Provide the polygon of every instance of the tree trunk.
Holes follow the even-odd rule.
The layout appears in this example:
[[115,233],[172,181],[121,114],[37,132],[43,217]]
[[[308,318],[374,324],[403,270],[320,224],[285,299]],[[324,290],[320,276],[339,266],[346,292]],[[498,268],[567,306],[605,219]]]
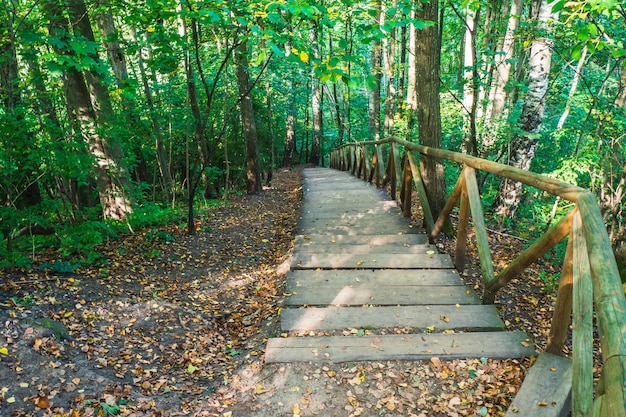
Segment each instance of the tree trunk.
[[[416,14],[418,18],[434,22],[434,25],[422,29],[417,32],[417,40],[416,59],[417,69],[416,74],[419,81],[419,87],[417,91],[417,111],[419,131],[419,143],[426,146],[442,148],[442,139],[440,105],[440,54],[441,50],[438,19],[438,0],[432,0],[427,3],[421,3],[421,8]],[[435,158],[425,156],[421,157],[421,173],[423,178],[427,196],[434,219],[438,217],[446,201],[446,191],[444,169],[443,164]]]
[[[531,46],[529,63],[528,88],[518,123],[520,131],[511,139],[508,164],[518,168],[528,170],[535,155],[543,119],[545,102],[549,84],[549,76],[552,52],[552,42],[547,36],[549,29],[548,20],[553,18],[551,5],[545,0],[541,0],[537,22],[537,32],[546,35],[534,39]],[[512,181],[504,180],[501,184],[494,205],[494,210],[502,217],[514,218],[521,199],[523,189],[522,184]]]
[[247,193],[251,195],[260,193],[262,188],[260,162],[259,155],[257,133],[254,110],[251,96],[247,54],[248,54],[247,42],[243,42],[237,47],[236,56],[236,70],[242,126],[246,152],[246,157]]
[[[74,67],[68,67],[63,72],[63,79],[68,106],[72,111],[76,129],[88,145],[90,152],[95,159],[95,163],[93,168],[104,217],[120,220],[125,219],[132,209],[124,187],[128,182],[125,169],[121,166],[121,153],[118,146],[112,146],[106,138],[102,137],[101,132],[106,132],[107,123],[112,113],[110,102],[105,96],[106,92],[96,74],[90,71],[85,71],[85,76]],[[69,28],[60,8],[56,3],[50,1],[45,5],[49,15],[49,31],[51,36],[63,39],[67,36]],[[80,9],[80,4],[74,0],[69,4],[73,9],[73,18],[85,21],[73,23],[83,36],[88,36],[88,28],[81,25],[89,24],[88,16],[84,13],[77,13]],[[53,47],[58,55],[74,55],[72,50],[62,49],[57,45]],[[91,94],[86,82],[86,78],[90,79]],[[97,106],[92,103],[92,99],[97,102]]]
[[[293,166],[293,161],[295,149],[295,122],[297,110],[297,105],[294,84],[295,72],[292,68],[286,78],[288,101],[288,105],[286,110],[285,133],[284,152],[282,166],[285,167],[289,167]],[[288,58],[291,54],[291,44],[288,40],[285,44],[285,57]]]
[[[373,83],[368,86],[369,90],[368,111],[368,124],[370,140],[380,140],[380,121],[381,81],[382,71],[381,67],[382,61],[382,56],[381,43],[378,39],[371,42],[371,48],[370,77],[373,77]],[[372,6],[375,10],[375,16],[376,24],[380,24],[382,0],[372,0]]]
[[[407,130],[410,135],[413,128],[415,119],[415,115],[417,111],[417,67],[416,69],[417,30],[415,26],[412,22],[409,26],[409,48],[408,61],[406,98],[407,116]],[[413,19],[417,16],[414,8],[411,12],[411,18]],[[412,141],[410,136],[408,141]]]
[[[309,162],[314,165],[319,165],[320,159],[320,151],[323,123],[323,114],[322,103],[321,84],[319,78],[316,76],[314,66],[311,65],[312,110],[313,126],[311,148]],[[311,45],[313,50],[315,60],[319,63],[320,53],[318,38],[319,34],[319,27],[316,21],[309,33]]]
[[[173,197],[172,185],[173,181],[171,176],[170,167],[165,150],[162,128],[159,118],[157,110],[154,104],[152,89],[151,90],[145,68],[142,49],[140,47],[137,52],[137,63],[143,88],[149,115],[152,123],[152,130],[155,140],[155,147],[159,171],[163,184],[163,188],[166,194],[169,198]],[[133,31],[133,41],[137,41]]]
[[[395,63],[396,31],[394,26],[392,26],[389,33],[389,36],[383,39],[383,50],[385,54],[384,67],[385,73],[387,80],[387,89],[386,93],[384,117],[383,130],[385,136],[394,135],[394,118],[396,110],[396,100],[395,71]],[[397,0],[394,0],[392,4],[392,8],[397,9]],[[384,23],[384,13],[381,13],[381,27]]]
[[[491,88],[489,94],[489,103],[485,117],[485,124],[492,126],[499,120],[503,113],[507,94],[505,90],[510,78],[511,68],[511,61],[513,57],[515,42],[515,35],[519,26],[519,17],[523,11],[524,0],[512,0],[506,31],[503,40],[498,48],[498,52],[495,56],[495,65]],[[482,154],[486,156],[495,141],[495,135],[489,132],[483,139],[483,143],[485,150]],[[486,131],[491,132],[494,128],[490,128]]]
[[586,57],[587,51],[586,45],[582,50],[572,81],[569,92],[567,101],[563,112],[557,124],[557,130],[562,129],[569,114],[571,106],[581,75]]
[[476,120],[478,88],[478,75],[476,59],[476,31],[478,16],[478,10],[473,10],[469,4],[465,11],[464,59],[463,72],[464,86],[463,90],[464,124],[464,140],[462,146],[464,152],[473,155],[477,155],[477,139]]

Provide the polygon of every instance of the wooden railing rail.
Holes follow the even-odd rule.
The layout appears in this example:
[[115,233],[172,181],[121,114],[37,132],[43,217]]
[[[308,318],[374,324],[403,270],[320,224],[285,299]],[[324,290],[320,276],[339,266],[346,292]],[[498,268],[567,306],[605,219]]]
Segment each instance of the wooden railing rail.
[[[381,140],[348,143],[331,151],[329,159],[331,168],[343,170],[379,186],[389,185],[392,198],[399,200],[405,217],[411,216],[411,193],[416,189],[422,208],[426,228],[431,242],[439,235],[455,207],[459,205],[459,212],[454,260],[457,269],[463,270],[466,257],[469,220],[472,217],[484,286],[482,303],[494,303],[497,292],[562,240],[569,237],[557,294],[557,298],[546,351],[561,355],[568,332],[571,315],[573,334],[573,358],[572,415],[576,417],[599,416],[623,417],[626,413],[626,299],[603,219],[594,195],[586,189],[542,175],[460,153],[424,146],[393,137]],[[574,208],[496,275],[494,269],[475,170],[488,172],[507,179],[522,183],[573,202]],[[433,218],[421,173],[419,159],[422,155],[463,164],[461,173],[437,219]],[[594,400],[593,377],[593,310],[594,306],[603,364],[601,377]]]

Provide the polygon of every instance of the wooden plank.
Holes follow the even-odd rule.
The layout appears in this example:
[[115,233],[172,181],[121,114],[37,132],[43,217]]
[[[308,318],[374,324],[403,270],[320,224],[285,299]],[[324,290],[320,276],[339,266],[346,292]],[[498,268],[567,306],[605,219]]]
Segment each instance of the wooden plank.
[[347,286],[365,288],[383,288],[420,286],[464,286],[458,274],[453,270],[445,269],[441,270],[314,270],[295,270],[288,273],[286,280],[286,291],[290,293],[296,291],[308,291],[321,286],[338,289]]
[[421,176],[420,167],[416,161],[415,156],[413,152],[407,152],[409,162],[412,170],[413,180],[417,190],[424,217],[425,224],[428,233],[431,234],[434,228],[434,221],[431,210],[429,201],[427,197],[423,180]]
[[[388,360],[428,360],[434,356],[445,360],[485,357],[499,359],[526,357],[534,354],[534,348],[528,345],[526,333],[520,332],[478,332],[471,333],[437,334],[430,333],[419,334],[352,337],[348,336],[272,338],[268,342],[265,354],[265,363],[314,361],[318,362],[342,362],[371,360],[375,361]],[[519,414],[527,417],[533,414]]]
[[410,223],[408,219],[395,217],[391,214],[384,217],[376,219],[366,217],[354,218],[339,218],[338,216],[334,218],[303,218],[298,221],[298,228],[319,228],[321,231],[329,228],[341,228],[348,227],[364,229],[378,230],[378,234],[383,233],[385,229],[389,228],[400,231],[410,229]]
[[571,400],[572,366],[570,360],[554,354],[543,352],[538,357],[526,376],[520,390],[506,413],[506,417],[519,417],[523,416],[542,417],[566,417],[569,413]]
[[313,233],[317,234],[324,233],[338,235],[342,234],[351,235],[374,235],[397,234],[421,233],[420,228],[412,228],[411,226],[391,225],[388,226],[379,224],[377,224],[355,228],[354,226],[343,226],[339,225],[335,226],[330,225],[326,227],[307,225],[303,227],[298,226],[297,231],[300,234],[304,234]]
[[572,415],[577,416],[589,416],[593,406],[593,300],[591,276],[586,245],[583,234],[581,217],[579,211],[573,216],[571,238],[573,242],[573,279],[572,346],[575,353],[572,358],[573,372],[572,399]]
[[[570,238],[567,245],[566,252],[559,280],[556,303],[555,304],[546,348],[545,352],[561,355],[570,327],[570,320],[572,312],[572,294],[573,272],[573,239]],[[568,234],[571,229],[571,220],[569,226]]]
[[[485,284],[492,282],[494,279],[494,272],[493,263],[489,247],[489,240],[487,234],[479,191],[476,179],[476,175],[473,168],[466,166],[463,172],[465,180],[465,185],[468,196],[474,226],[476,242],[481,266],[482,275],[482,279]],[[483,302],[489,302],[493,303],[493,301],[486,301],[484,295]]]
[[606,391],[604,395],[603,406],[606,411],[606,415],[618,415],[626,409],[626,299],[617,266],[599,207],[592,193],[588,192],[578,197],[578,206],[583,222],[583,227],[593,285],[594,303],[596,308],[597,326],[600,338],[602,355],[604,361],[603,376]]
[[348,254],[344,255],[331,256],[325,255],[296,253],[292,258],[291,269],[315,269],[319,268],[324,269],[433,269],[452,268],[453,266],[451,259],[448,254],[394,254],[378,253],[358,255],[352,255]]
[[402,234],[369,236],[365,237],[356,235],[330,234],[319,234],[297,235],[295,239],[295,245],[298,246],[310,244],[351,245],[356,245],[366,243],[369,245],[416,245],[429,243],[425,234],[415,233],[413,234]]
[[437,286],[394,287],[392,288],[347,286],[343,287],[320,287],[307,291],[303,289],[293,292],[284,299],[285,306],[320,306],[343,305],[351,306],[374,305],[384,306],[389,305],[436,305],[444,303],[454,304],[480,304],[479,299],[472,290],[465,286],[449,286],[443,287]]
[[320,244],[300,245],[295,247],[297,253],[302,254],[310,253],[325,254],[334,254],[338,255],[347,254],[369,254],[374,253],[401,254],[414,254],[432,252],[437,252],[436,247],[431,245],[387,245],[383,246],[379,245],[342,245],[330,244]]
[[495,307],[491,305],[434,305],[430,306],[398,306],[376,307],[340,307],[283,309],[280,316],[281,327],[283,331],[338,330],[356,328],[375,328],[412,327],[422,331],[439,332],[445,330],[498,331],[504,330],[504,326]]

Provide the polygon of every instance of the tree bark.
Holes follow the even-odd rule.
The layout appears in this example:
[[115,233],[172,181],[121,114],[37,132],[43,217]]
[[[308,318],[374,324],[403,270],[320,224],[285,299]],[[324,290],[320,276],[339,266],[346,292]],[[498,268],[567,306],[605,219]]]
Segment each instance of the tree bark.
[[[286,78],[288,101],[288,105],[286,110],[285,129],[285,134],[284,149],[282,165],[284,167],[289,167],[293,166],[293,161],[295,149],[295,120],[297,111],[295,90],[294,86],[295,70],[290,70]],[[288,40],[285,44],[285,57],[288,58],[291,54],[291,44]]]
[[587,49],[585,45],[582,50],[572,81],[565,108],[557,124],[557,130],[562,129],[569,114],[571,106],[581,75],[585,61],[587,53]]
[[[552,52],[552,41],[547,37],[549,32],[549,20],[553,18],[552,7],[547,0],[540,0],[541,2],[536,22],[537,26],[537,33],[545,35],[534,39],[531,46],[529,64],[528,87],[518,125],[520,131],[511,139],[508,164],[518,168],[528,170],[536,152],[539,134],[541,129],[545,107],[545,102],[549,84],[549,76]],[[505,180],[501,184],[494,205],[494,211],[502,217],[514,218],[518,207],[521,201],[523,188],[521,183]]]
[[511,61],[514,55],[515,37],[519,24],[519,18],[523,10],[524,0],[512,0],[509,12],[509,17],[505,33],[504,38],[497,48],[498,52],[495,56],[495,66],[489,95],[489,99],[485,117],[485,123],[488,127],[482,141],[483,143],[483,156],[488,156],[496,138],[494,133],[495,125],[502,115],[504,110],[507,94],[505,89],[509,82],[512,66]]
[[[380,140],[381,136],[380,122],[381,94],[381,83],[382,71],[381,67],[382,63],[382,50],[380,40],[375,40],[371,42],[370,63],[370,76],[374,77],[373,85],[369,85],[368,116],[368,127],[371,140]],[[375,11],[375,16],[376,24],[380,24],[382,0],[372,0],[372,7]]]
[[[417,91],[417,111],[419,131],[419,143],[426,146],[442,148],[442,139],[440,105],[440,56],[441,50],[438,19],[438,0],[432,0],[426,3],[421,3],[421,9],[416,12],[417,17],[427,21],[435,22],[434,24],[418,31],[417,36],[416,60],[417,68],[416,74],[419,81],[419,87]],[[435,158],[425,156],[421,158],[421,172],[424,182],[433,217],[437,218],[446,201],[446,191],[444,169],[443,164]]]
[[[323,115],[322,102],[321,83],[315,72],[314,66],[312,64],[311,70],[312,111],[313,127],[312,135],[311,148],[309,163],[317,166],[320,162],[320,150],[323,125]],[[309,37],[313,51],[315,60],[319,62],[320,56],[320,52],[318,39],[319,35],[319,27],[316,21],[309,33]]]
[[477,137],[476,120],[478,88],[478,75],[476,59],[476,31],[478,16],[478,10],[473,10],[469,4],[465,11],[465,19],[463,80],[464,78],[463,91],[464,123],[464,140],[462,146],[464,152],[474,156],[477,154]]
[[[385,74],[387,79],[387,87],[385,104],[383,130],[385,136],[392,135],[394,134],[394,118],[396,111],[396,94],[397,94],[395,82],[395,59],[396,37],[396,29],[392,26],[389,33],[389,36],[383,39],[383,50],[385,54],[384,65]],[[397,0],[394,0],[392,4],[392,8],[397,9]],[[384,13],[381,13],[381,27],[384,23]]]
[[261,193],[262,189],[260,161],[259,156],[257,132],[253,105],[251,97],[250,84],[248,69],[248,61],[247,57],[248,51],[247,42],[243,42],[238,47],[235,55],[236,61],[236,71],[242,126],[246,152],[246,157],[247,192],[249,195]]
[[[409,26],[409,51],[408,55],[407,72],[406,103],[407,111],[407,130],[410,134],[413,127],[417,110],[417,71],[416,67],[417,31],[415,26],[412,22]],[[417,16],[414,8],[411,12],[411,18],[413,19]],[[412,137],[408,139],[412,141]]]

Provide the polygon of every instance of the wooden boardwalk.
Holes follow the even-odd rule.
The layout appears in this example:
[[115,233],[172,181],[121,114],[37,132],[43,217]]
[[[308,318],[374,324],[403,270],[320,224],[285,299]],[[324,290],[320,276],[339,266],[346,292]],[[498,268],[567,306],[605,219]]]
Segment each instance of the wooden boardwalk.
[[382,191],[343,172],[322,168],[304,170],[304,197],[290,272],[287,277],[287,296],[280,320],[284,337],[270,338],[266,350],[266,362],[298,362],[305,361],[342,362],[362,360],[422,360],[436,356],[442,359],[475,357],[510,358],[534,355],[534,349],[523,332],[507,332],[494,305],[482,305],[474,292],[463,284],[448,255],[438,253],[437,248],[429,244],[423,230],[411,226],[395,203]]

